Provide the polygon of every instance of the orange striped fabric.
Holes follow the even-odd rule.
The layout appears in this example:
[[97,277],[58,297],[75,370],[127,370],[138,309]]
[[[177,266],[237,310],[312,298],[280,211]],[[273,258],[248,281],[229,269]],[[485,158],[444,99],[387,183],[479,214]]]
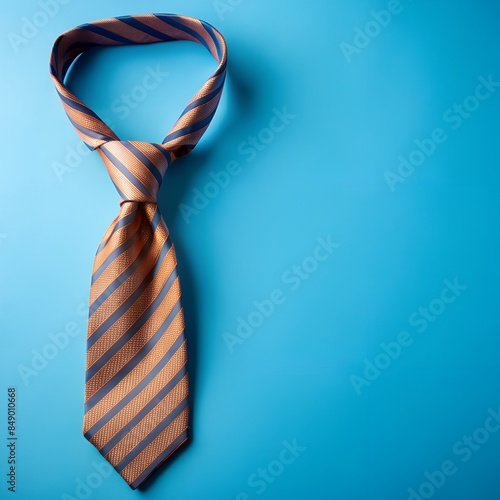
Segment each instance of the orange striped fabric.
[[[187,355],[183,312],[175,251],[157,204],[157,195],[167,169],[175,159],[190,152],[201,138],[213,118],[221,96],[226,74],[226,44],[221,34],[205,22],[192,18],[162,14],[152,14],[107,19],[80,26],[61,35],[54,44],[50,68],[52,78],[65,110],[76,131],[91,150],[97,150],[120,196],[120,212],[105,233],[95,257],[90,291],[85,398],[84,435],[112,465],[134,490],[188,438],[188,392]],[[158,144],[135,141],[121,141],[111,129],[64,85],[65,75],[78,55],[95,47],[152,43],[175,40],[190,40],[204,45],[219,63],[218,69],[193,98],[164,140]]]

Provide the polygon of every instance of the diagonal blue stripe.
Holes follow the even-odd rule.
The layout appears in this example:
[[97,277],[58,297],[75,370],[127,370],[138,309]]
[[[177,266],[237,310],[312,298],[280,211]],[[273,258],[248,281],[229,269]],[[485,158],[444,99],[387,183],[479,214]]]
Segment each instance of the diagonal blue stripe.
[[[120,441],[151,411],[155,408],[182,379],[186,375],[187,371],[185,364],[178,373],[174,376],[172,380],[168,382],[156,396],[156,397],[146,404],[134,418],[129,422],[100,450],[101,455],[105,455]],[[187,400],[183,400],[187,403]]]
[[[94,336],[100,337],[102,332],[106,331],[105,323],[109,321],[113,324],[116,321],[111,319],[115,316],[120,317],[130,307],[135,303],[153,279],[158,269],[162,264],[164,259],[172,244],[167,240],[162,248],[157,261],[142,282],[127,299],[106,321],[88,340],[88,348],[95,343]],[[99,296],[91,305],[89,309],[89,316],[91,316],[113,292],[122,285],[126,280],[130,278],[141,263],[149,250],[154,238],[151,236],[132,265],[119,275]]]
[[111,263],[118,257],[123,253],[129,249],[135,242],[139,236],[140,232],[140,225],[134,234],[127,240],[113,251],[105,260],[92,276],[91,283],[93,284],[102,274]]
[[187,407],[188,401],[186,397],[178,406],[142,441],[134,448],[130,452],[122,461],[115,466],[115,469],[119,472],[121,471],[145,448],[165,429],[172,423],[174,419],[180,415],[183,410]]
[[212,26],[211,26],[207,23],[203,21],[201,21],[202,26],[203,26],[213,41],[217,51],[219,62],[222,58],[222,55],[221,46],[213,30]]
[[139,224],[133,235],[111,252],[109,255],[96,270],[92,273],[91,284],[92,284],[98,279],[110,264],[118,257],[132,246],[139,236],[141,227],[141,224]]
[[89,136],[100,140],[107,141],[114,140],[114,138],[104,135],[87,128],[82,126],[76,122],[68,115],[69,120],[70,120],[74,127]]
[[128,170],[126,166],[104,147],[101,147],[101,150],[105,155],[120,172],[139,190],[147,197],[151,197],[152,195],[149,191],[139,179]]
[[155,177],[158,183],[161,184],[162,180],[162,176],[158,169],[151,160],[132,144],[126,141],[121,143],[133,154],[145,165],[146,165],[148,169]]
[[148,467],[141,475],[130,484],[131,488],[134,490],[138,487],[167,459],[187,438],[187,431],[183,431],[180,436],[173,441],[170,446],[167,447]]
[[61,40],[60,36],[54,44],[53,49],[53,54],[55,65],[55,69],[54,67],[55,72],[53,73],[55,77],[56,76],[58,75],[58,71],[59,63],[58,59],[59,51],[59,47]]
[[178,29],[179,30],[189,34],[195,38],[209,50],[209,47],[207,43],[200,34],[182,23],[182,21],[176,16],[167,15],[161,14],[154,14],[158,19],[167,24]]
[[207,117],[191,125],[185,127],[166,136],[162,143],[165,143],[183,136],[188,135],[197,131],[209,125],[212,119],[215,114],[216,110],[214,109]]
[[[101,47],[106,44],[101,43],[79,42],[75,42],[66,49],[63,59],[64,63],[61,73],[61,81],[63,81],[69,68],[78,56],[83,53],[92,48],[97,47]],[[74,55],[69,56],[75,49],[79,51]]]
[[133,200],[128,200],[126,196],[120,189],[118,185],[112,179],[113,184],[115,187],[122,200],[126,201],[133,202]]
[[[139,228],[130,239],[115,249],[105,260],[92,276],[92,285],[99,277],[111,263],[131,246],[137,238],[140,233]],[[161,214],[157,208],[152,221],[152,230],[148,237],[139,254],[131,265],[132,266],[136,265],[140,257],[142,257],[149,249],[152,243],[156,229],[161,220]],[[95,332],[92,338],[96,335],[100,336],[99,331],[102,327]],[[89,343],[91,340],[91,345],[96,341],[89,339]],[[128,272],[127,268],[122,274]]]
[[[135,241],[138,237],[140,233],[140,225],[134,234],[134,235],[117,248],[108,256],[97,270],[93,273],[91,282],[94,283],[109,265],[116,258],[128,249]],[[161,219],[161,215],[159,211],[157,207],[152,221],[153,234],[155,230]]]
[[132,17],[126,16],[128,17],[121,17],[117,19],[129,26],[133,27],[143,32],[160,39],[164,41],[175,41],[176,39],[159,31],[158,31],[151,27],[147,25]]
[[223,76],[225,80],[225,75],[227,67],[227,61],[220,66],[214,74],[213,76],[218,76],[224,74]]
[[65,60],[63,66],[61,70],[61,83],[63,83],[65,77],[74,60],[75,59],[71,59],[69,60]]
[[[85,404],[85,412],[88,412],[96,404],[122,380],[129,372],[133,370],[146,355],[152,350],[168,328],[179,312],[182,308],[181,301],[180,298],[159,329],[154,335],[138,353],[108,382],[91,397]],[[124,336],[128,337],[128,331]]]
[[100,244],[97,250],[96,255],[100,253],[109,241],[115,232],[127,225],[134,219],[137,213],[137,205],[134,210],[129,214],[118,221],[109,237],[105,241]]
[[152,143],[151,145],[157,149],[157,150],[163,154],[166,160],[168,165],[167,168],[170,167],[172,161],[170,155],[168,151],[159,145],[158,144]]
[[[86,381],[90,380],[135,334],[147,321],[153,314],[163,299],[167,294],[171,286],[178,275],[174,270],[169,277],[161,292],[155,300],[129,329],[86,371]],[[87,344],[87,350],[97,341],[93,339],[94,335],[101,336],[120,318],[130,305],[127,307],[120,308],[102,324],[96,333],[91,336]]]
[[133,399],[151,382],[172,358],[178,350],[185,340],[185,336],[181,333],[175,342],[158,363],[138,385],[132,390],[128,394],[97,422],[87,431],[84,436],[89,439],[110,420],[118,413]]
[[84,24],[79,26],[79,28],[90,31],[114,41],[125,44],[132,44],[134,45],[138,43],[133,41],[104,28],[91,24]]
[[224,82],[224,78],[220,78],[217,83],[216,89],[205,96],[194,101],[185,108],[181,116],[183,116],[188,112],[193,109],[207,103],[215,97],[220,93],[220,88]]
[[79,103],[72,100],[68,98],[63,95],[56,89],[57,92],[62,101],[63,101],[76,110],[84,113],[100,121],[101,121],[97,114],[87,107],[83,106]]

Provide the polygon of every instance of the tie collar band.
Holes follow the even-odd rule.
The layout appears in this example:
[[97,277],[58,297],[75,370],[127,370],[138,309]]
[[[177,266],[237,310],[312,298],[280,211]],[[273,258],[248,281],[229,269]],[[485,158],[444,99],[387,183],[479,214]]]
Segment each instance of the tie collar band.
[[226,43],[221,33],[204,21],[189,17],[166,14],[146,14],[134,16],[126,16],[101,20],[79,26],[60,35],[54,43],[50,63],[50,73],[67,115],[81,138],[92,151],[110,141],[119,141],[118,136],[84,103],[75,96],[64,84],[65,77],[70,67],[79,55],[93,48],[100,47],[145,44],[183,40],[191,41],[201,44],[209,51],[219,64],[216,71],[193,97],[175,124],[160,145],[177,158],[188,153],[193,149],[208,127],[216,111],[221,95],[226,73]]

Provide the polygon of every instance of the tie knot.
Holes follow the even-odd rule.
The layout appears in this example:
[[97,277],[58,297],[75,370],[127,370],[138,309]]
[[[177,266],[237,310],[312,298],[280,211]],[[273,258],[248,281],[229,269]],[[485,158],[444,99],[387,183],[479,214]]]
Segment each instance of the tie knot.
[[115,186],[123,201],[131,201],[156,203],[158,191],[166,171],[173,159],[169,151],[162,145],[136,141],[123,141],[113,140],[99,146],[98,151]]

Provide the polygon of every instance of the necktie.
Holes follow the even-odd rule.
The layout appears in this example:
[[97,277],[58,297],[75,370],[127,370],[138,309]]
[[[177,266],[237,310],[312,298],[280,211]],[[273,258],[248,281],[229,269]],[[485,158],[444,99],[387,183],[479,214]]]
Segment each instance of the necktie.
[[[91,150],[97,150],[120,196],[120,211],[105,233],[96,253],[90,291],[85,396],[84,434],[134,490],[187,439],[188,417],[188,389],[186,343],[184,333],[184,320],[175,252],[168,231],[157,205],[157,194],[166,170],[174,160],[190,152],[202,136],[213,118],[221,96],[226,72],[226,46],[222,35],[207,23],[193,18],[162,14],[112,18],[82,25],[59,36],[54,45],[51,58],[50,73],[67,115],[81,138]],[[63,81],[71,65],[79,55],[95,47],[154,43],[175,40],[188,40],[203,44],[219,63],[218,69],[194,96],[161,144],[122,140],[90,109],[66,88]]]

